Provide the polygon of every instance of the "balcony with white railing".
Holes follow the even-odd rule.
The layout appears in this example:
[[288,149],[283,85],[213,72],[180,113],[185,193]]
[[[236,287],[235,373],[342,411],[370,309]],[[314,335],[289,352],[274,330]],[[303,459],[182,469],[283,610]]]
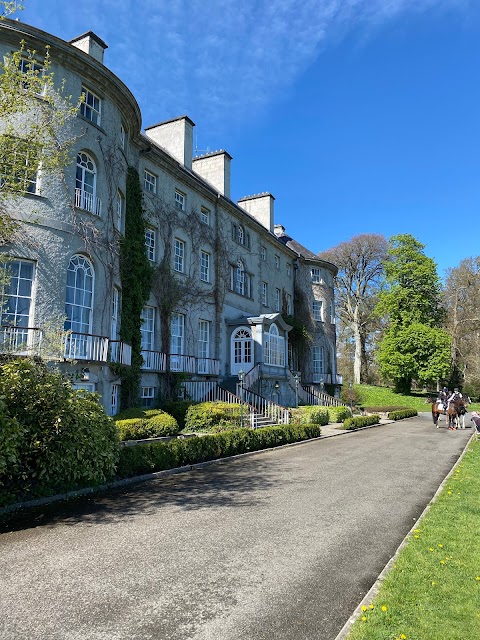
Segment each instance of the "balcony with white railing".
[[93,194],[87,192],[81,189],[75,188],[75,206],[80,209],[87,211],[97,216],[101,216],[102,206],[102,201]]
[[203,375],[213,375],[218,376],[220,369],[220,361],[216,359],[208,358],[197,358],[197,373]]
[[5,325],[0,326],[0,353],[8,353],[16,355],[22,355],[27,356],[40,355],[43,336],[43,331],[38,328],[33,328]]
[[109,340],[109,358],[110,362],[118,363],[123,365],[130,366],[131,364],[131,356],[132,350],[131,346],[127,344],[117,340]]
[[140,352],[143,359],[141,367],[142,370],[147,371],[157,372],[158,373],[166,371],[167,358],[166,354],[158,351],[148,350],[144,350]]
[[77,333],[72,332],[67,337],[65,341],[65,347],[64,358],[67,360],[83,360],[93,362],[108,362],[108,346],[109,340],[107,337],[89,334]]
[[192,374],[196,373],[197,369],[196,364],[196,359],[194,356],[190,356],[181,354],[170,354],[169,357],[170,371],[175,372],[191,373]]

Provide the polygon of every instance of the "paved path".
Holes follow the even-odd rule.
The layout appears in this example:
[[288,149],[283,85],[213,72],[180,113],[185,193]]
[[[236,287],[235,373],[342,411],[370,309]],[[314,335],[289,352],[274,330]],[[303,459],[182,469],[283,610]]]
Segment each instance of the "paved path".
[[417,418],[228,461],[187,473],[152,481],[62,507],[56,506],[43,513],[31,512],[29,522],[18,523],[11,532],[0,534],[0,638],[9,640],[333,640],[422,511],[463,450],[472,430],[452,432],[433,428],[429,414]]

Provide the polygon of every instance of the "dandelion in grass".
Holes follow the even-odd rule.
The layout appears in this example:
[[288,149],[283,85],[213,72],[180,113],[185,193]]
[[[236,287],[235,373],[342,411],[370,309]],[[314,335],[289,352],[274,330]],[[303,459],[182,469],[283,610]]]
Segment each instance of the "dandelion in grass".
[[432,586],[435,586],[436,584],[435,580],[434,582],[433,580],[431,583]]
[[361,620],[365,622],[367,619],[367,617],[366,616],[362,616]]
[[434,550],[434,548],[430,547],[429,550],[431,552],[435,551]]
[[386,612],[387,610],[387,606],[384,605],[383,604],[381,608],[382,612]]
[[476,576],[475,580],[478,581],[480,581],[480,576]]
[[439,543],[438,546],[439,548],[443,548],[443,544],[441,543]]
[[367,606],[364,605],[361,607],[362,611],[367,611]]
[[369,607],[369,609],[373,610],[374,609],[374,605],[372,604],[370,604]]

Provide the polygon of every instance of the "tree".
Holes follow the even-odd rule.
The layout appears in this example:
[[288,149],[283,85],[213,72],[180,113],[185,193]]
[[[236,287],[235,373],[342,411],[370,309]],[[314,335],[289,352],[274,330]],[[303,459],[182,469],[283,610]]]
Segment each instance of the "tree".
[[[69,153],[74,142],[73,125],[80,105],[72,105],[70,96],[66,96],[63,83],[59,88],[55,84],[48,50],[39,53],[26,49],[24,42],[20,42],[18,51],[4,56],[0,62],[0,244],[4,244],[10,240],[15,230],[15,224],[10,213],[16,197],[24,195],[31,187],[36,174],[40,170],[43,177],[61,172],[70,161]],[[16,2],[0,2],[0,20],[20,7]]]
[[375,313],[385,318],[388,324],[383,338],[379,345],[377,359],[384,377],[394,381],[397,391],[409,393],[413,380],[426,384],[447,376],[451,368],[451,338],[441,324],[445,316],[441,301],[441,286],[434,261],[423,253],[424,246],[409,234],[393,236],[389,241],[388,259],[385,263],[385,281],[386,287],[380,294]]
[[385,237],[378,234],[361,234],[326,251],[321,253],[319,257],[335,264],[339,269],[336,280],[338,294],[337,299],[337,311],[340,321],[352,336],[355,348],[354,353],[353,381],[358,384],[366,379],[368,369],[367,347],[370,336],[378,327],[378,319],[372,315],[372,311],[376,303],[384,270],[384,264],[388,245]]
[[480,342],[480,257],[463,259],[458,267],[448,270],[445,286],[444,295],[446,314],[446,327],[452,339],[452,358],[455,378],[452,382],[462,385],[470,395],[478,396],[480,392],[480,363],[478,358]]

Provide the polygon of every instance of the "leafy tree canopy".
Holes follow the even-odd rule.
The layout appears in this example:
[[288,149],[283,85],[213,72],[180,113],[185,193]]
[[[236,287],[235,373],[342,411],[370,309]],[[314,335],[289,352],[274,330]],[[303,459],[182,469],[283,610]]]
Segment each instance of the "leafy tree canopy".
[[379,302],[376,308],[376,314],[388,317],[390,325],[408,326],[413,323],[422,323],[432,327],[440,325],[445,315],[441,303],[441,285],[435,262],[424,254],[424,245],[418,241],[410,234],[392,236],[389,241],[388,259],[385,263],[385,275],[386,287],[379,297]]

